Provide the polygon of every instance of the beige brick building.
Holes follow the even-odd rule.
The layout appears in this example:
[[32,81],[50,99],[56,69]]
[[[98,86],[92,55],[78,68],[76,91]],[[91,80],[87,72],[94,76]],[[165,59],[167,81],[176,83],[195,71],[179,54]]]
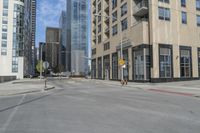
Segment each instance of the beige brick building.
[[[92,78],[104,79],[119,80],[121,74],[119,62],[120,56],[120,45],[122,39],[123,53],[123,57],[126,62],[126,66],[123,71],[126,76],[127,72],[129,81],[141,81],[160,82],[184,80],[199,79],[200,75],[200,0],[124,0],[91,0],[91,12],[92,18],[91,23],[92,27],[91,29],[92,59]],[[98,14],[98,16],[93,14]]]

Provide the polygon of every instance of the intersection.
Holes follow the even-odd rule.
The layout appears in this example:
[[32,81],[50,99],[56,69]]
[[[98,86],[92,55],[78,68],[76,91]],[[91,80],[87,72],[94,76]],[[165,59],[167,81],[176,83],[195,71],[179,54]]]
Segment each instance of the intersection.
[[190,132],[195,133],[199,133],[200,127],[200,99],[198,98],[189,96],[148,90],[143,86],[150,86],[140,83],[136,83],[135,87],[130,87],[131,85],[122,87],[115,82],[108,84],[108,82],[96,80],[81,80],[49,80],[50,83],[55,86],[55,89],[50,91],[4,97],[0,97],[0,133],[103,133],[158,133],[186,133]]

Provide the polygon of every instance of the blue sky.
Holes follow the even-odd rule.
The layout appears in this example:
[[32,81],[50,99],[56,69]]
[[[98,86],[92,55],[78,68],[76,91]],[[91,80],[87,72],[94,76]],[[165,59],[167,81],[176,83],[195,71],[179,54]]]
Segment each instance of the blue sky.
[[38,0],[37,3],[37,15],[36,36],[36,46],[38,46],[38,43],[44,41],[45,41],[45,30],[47,26],[58,27],[59,25],[59,18],[62,10],[66,10],[66,0]]
[[[59,20],[62,10],[66,10],[66,1],[68,0],[37,0],[37,16],[36,21],[37,19],[36,30],[36,47],[38,46],[39,42],[45,42],[45,34],[46,28],[47,26],[54,27],[59,27]],[[88,46],[89,56],[90,54],[90,21],[89,22],[88,20],[89,34],[88,32],[89,39],[88,37],[89,47]],[[89,19],[90,20],[90,11],[88,11]],[[90,5],[90,0],[88,0],[88,4]]]

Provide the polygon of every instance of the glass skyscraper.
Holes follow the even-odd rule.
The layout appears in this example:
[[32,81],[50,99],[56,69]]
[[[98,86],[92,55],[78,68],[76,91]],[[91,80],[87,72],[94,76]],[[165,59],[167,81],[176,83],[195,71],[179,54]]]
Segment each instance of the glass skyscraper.
[[88,47],[89,43],[88,36],[89,28],[88,30],[89,13],[88,15],[89,5],[89,0],[67,0],[67,8],[66,12],[67,16],[67,47],[71,50],[66,52],[70,54],[67,54],[71,61],[70,62],[70,66],[69,71],[70,71],[75,75],[85,75],[88,71]]

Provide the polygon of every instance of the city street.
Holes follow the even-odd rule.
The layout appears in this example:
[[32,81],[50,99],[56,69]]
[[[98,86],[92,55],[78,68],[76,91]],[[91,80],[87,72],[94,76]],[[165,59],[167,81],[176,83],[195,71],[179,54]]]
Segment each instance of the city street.
[[[166,91],[155,91],[157,84],[141,83],[136,83],[131,86],[125,86],[121,87],[116,81],[111,84],[107,81],[93,80],[83,80],[79,79],[73,80],[50,80],[51,84],[55,86],[56,89],[45,92],[41,92],[11,96],[4,96],[0,97],[0,133],[200,133],[200,98],[189,95],[186,95],[190,93],[169,93]],[[159,86],[159,87],[164,86],[169,87],[170,83],[166,83]],[[180,85],[180,83],[176,83],[176,85],[171,85],[174,87]],[[199,88],[197,84],[195,88]]]

